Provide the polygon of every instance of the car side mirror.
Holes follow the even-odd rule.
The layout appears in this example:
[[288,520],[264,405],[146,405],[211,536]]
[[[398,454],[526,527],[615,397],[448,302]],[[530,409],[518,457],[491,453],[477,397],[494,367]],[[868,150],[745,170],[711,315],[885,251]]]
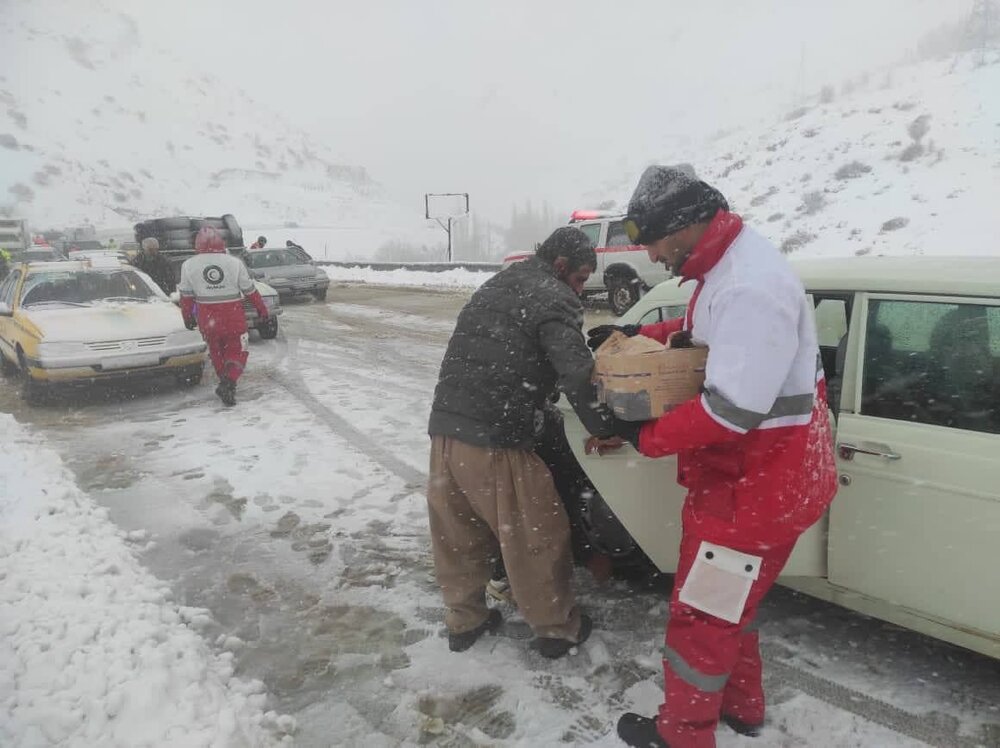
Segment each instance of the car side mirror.
[[180,295],[178,291],[174,291],[169,294],[170,301],[176,304],[180,304]]
[[0,302],[0,317],[13,317],[13,311],[11,307],[6,303]]

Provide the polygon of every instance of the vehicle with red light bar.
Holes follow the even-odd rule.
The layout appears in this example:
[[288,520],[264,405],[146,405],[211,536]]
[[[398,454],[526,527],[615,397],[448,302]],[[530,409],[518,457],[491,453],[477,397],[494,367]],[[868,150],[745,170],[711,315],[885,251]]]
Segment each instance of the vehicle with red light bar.
[[[657,284],[672,277],[670,272],[663,264],[651,262],[645,248],[631,243],[623,226],[624,218],[622,214],[591,210],[577,210],[571,216],[569,223],[581,229],[596,245],[598,264],[584,288],[584,295],[607,293],[610,307],[616,315],[621,316],[638,301],[642,294]],[[503,267],[528,258],[532,252],[512,253],[503,259]]]

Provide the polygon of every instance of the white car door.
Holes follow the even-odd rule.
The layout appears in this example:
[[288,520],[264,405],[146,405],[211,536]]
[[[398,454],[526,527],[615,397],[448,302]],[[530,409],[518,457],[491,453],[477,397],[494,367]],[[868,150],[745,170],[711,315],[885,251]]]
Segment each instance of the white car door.
[[847,370],[837,437],[837,460],[841,486],[830,512],[829,582],[913,611],[922,616],[997,639],[1000,635],[1000,372],[1000,300],[872,294],[860,300],[852,325],[852,336],[859,338]]

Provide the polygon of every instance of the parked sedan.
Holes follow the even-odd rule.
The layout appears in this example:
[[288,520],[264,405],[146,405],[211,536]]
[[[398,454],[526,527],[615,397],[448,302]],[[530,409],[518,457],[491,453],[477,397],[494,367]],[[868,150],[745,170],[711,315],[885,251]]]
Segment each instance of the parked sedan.
[[[794,265],[814,303],[820,350],[836,425],[835,444],[840,490],[827,515],[801,537],[779,583],[844,606],[995,657],[1000,657],[1000,590],[995,569],[1000,518],[1000,276],[999,258],[945,258],[911,257],[803,261]],[[676,570],[684,490],[677,485],[675,458],[647,459],[628,446],[602,457],[584,455],[584,430],[572,412],[564,409],[567,439],[588,478],[632,538],[663,573]],[[655,287],[620,319],[620,323],[650,323],[682,314],[693,286],[667,282]]]
[[16,266],[0,285],[0,363],[5,373],[20,372],[24,379],[23,394],[31,401],[51,386],[167,374],[173,374],[180,383],[192,385],[201,380],[207,350],[199,332],[186,329],[179,311],[145,273],[113,261],[98,264],[87,261],[66,261],[55,263],[27,263]]
[[283,296],[302,295],[309,294],[320,300],[325,300],[330,279],[323,270],[303,258],[302,254],[291,249],[264,249],[248,251],[245,259],[253,277],[266,283]]

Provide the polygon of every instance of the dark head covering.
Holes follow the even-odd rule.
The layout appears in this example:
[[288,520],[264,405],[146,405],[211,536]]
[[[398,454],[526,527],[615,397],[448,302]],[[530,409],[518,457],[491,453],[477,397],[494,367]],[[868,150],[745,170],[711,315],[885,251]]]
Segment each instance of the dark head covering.
[[594,245],[584,232],[578,228],[571,226],[565,226],[557,229],[540,245],[536,252],[536,256],[547,264],[551,266],[558,257],[567,257],[569,269],[574,270],[583,265],[589,265],[595,268],[597,263]]
[[718,190],[697,178],[692,167],[686,164],[675,166],[652,165],[644,171],[630,200],[627,213],[627,220],[631,220],[639,229],[637,244],[649,244],[693,224],[711,220],[720,209],[729,210],[728,203]]

